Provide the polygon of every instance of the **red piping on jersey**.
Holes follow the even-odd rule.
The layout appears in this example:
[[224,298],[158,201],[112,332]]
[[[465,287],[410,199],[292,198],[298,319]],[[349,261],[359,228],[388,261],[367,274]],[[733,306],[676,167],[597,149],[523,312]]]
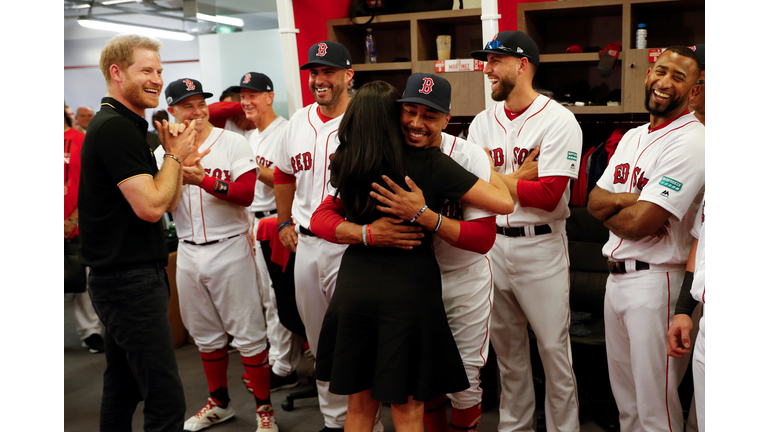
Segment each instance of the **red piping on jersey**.
[[[660,125],[654,128],[652,128],[649,123],[648,129],[650,133],[664,128],[676,120],[684,115],[688,114],[690,112],[687,108],[685,111],[680,114],[676,117],[667,121]],[[698,119],[694,121],[698,122]]]
[[207,235],[204,217],[203,202],[203,197],[202,192],[203,192],[201,188],[198,188],[200,196],[200,205],[201,215],[203,226],[203,231],[205,242],[207,242]]
[[519,137],[520,134],[526,122],[531,118],[539,113],[545,109],[549,102],[550,104],[551,100],[552,99],[548,99],[544,106],[538,111],[530,116],[526,118],[526,119],[523,123],[523,124],[520,128],[517,135]]
[[[669,356],[665,356],[666,358],[665,388],[665,396],[667,416],[668,418],[669,431],[672,432],[671,419],[669,408]],[[669,331],[670,314],[671,300],[669,274],[669,272],[666,273],[668,286],[667,289],[668,293],[667,322],[667,330]]]
[[329,133],[326,140],[325,150],[324,171],[323,180],[322,193],[321,197],[326,195],[325,191],[325,187],[327,183],[326,178],[328,171],[328,164],[330,160],[328,153],[328,145],[332,134],[338,131],[337,129]]
[[456,141],[456,137],[454,137],[453,143],[450,150],[448,154],[448,156],[451,156],[453,151],[455,147]]
[[[485,324],[486,331],[484,337],[482,345],[481,343],[480,355],[482,360],[482,365],[478,366],[478,371],[485,366],[487,361],[482,354],[483,350],[482,348],[487,342],[490,330],[489,328],[492,311],[493,303],[492,299],[493,291],[493,274],[491,265],[490,260],[487,255],[483,257],[487,260],[489,273],[491,274],[490,289],[488,299],[489,309],[489,314]],[[481,383],[480,375],[478,372],[477,382],[478,380],[478,388]],[[482,394],[482,388],[481,391]]]
[[279,123],[276,125],[275,126],[272,131],[271,131],[263,137],[259,143],[255,152],[255,155],[258,154],[258,150],[263,142],[265,141],[267,137],[277,129],[279,125],[287,121],[288,120],[281,119],[280,123]]
[[310,126],[311,126],[315,133],[315,138],[313,146],[313,152],[312,173],[312,178],[314,178],[315,159],[316,149],[316,143],[318,134],[317,130],[311,122],[311,117],[310,115],[312,111],[310,108],[307,112],[308,122]]
[[613,254],[614,254],[616,250],[620,247],[623,241],[623,239],[620,239],[620,241],[616,248],[612,251],[611,252],[611,258],[614,258]]
[[[647,146],[643,150],[637,158],[634,164],[633,170],[629,172],[634,171],[634,168],[637,167],[637,164],[643,153],[651,146],[656,142],[670,133],[679,129],[683,128],[688,125],[694,123],[699,123],[697,119],[696,121],[691,121],[666,132],[661,136],[657,138]],[[640,141],[642,137],[642,133],[638,139],[637,148],[639,148]],[[630,189],[631,191],[632,185],[630,181]]]
[[[577,413],[579,408],[577,385],[573,371],[571,355],[568,350],[566,350],[569,366],[571,373],[572,381],[574,386],[574,390],[575,400],[577,407]],[[570,301],[570,294],[571,288],[570,281],[570,277],[566,279],[568,279],[568,304],[569,304],[567,316],[567,324],[566,331],[567,339],[569,340],[571,318]],[[565,238],[565,234],[561,234],[561,238],[563,246],[566,259],[567,270],[567,274],[571,275],[570,274],[570,261],[568,253],[568,249]],[[578,429],[580,432],[580,424]]]

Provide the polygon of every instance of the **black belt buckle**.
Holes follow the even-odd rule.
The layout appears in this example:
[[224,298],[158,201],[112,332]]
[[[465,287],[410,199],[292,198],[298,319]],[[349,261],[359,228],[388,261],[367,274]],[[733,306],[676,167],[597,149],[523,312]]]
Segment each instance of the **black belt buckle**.
[[[525,236],[525,227],[512,227],[506,228],[497,226],[497,233],[503,235],[507,237],[520,237]],[[546,224],[547,225],[539,225],[534,227],[534,235],[540,235],[553,233],[550,225]]]
[[316,237],[316,235],[310,231],[310,230],[300,225],[299,226],[300,233],[309,236]]
[[238,234],[225,238],[211,241],[202,243],[197,243],[186,239],[182,240],[185,243],[198,246],[205,246],[214,244],[226,241],[237,237],[241,235],[242,234]]
[[276,214],[276,210],[269,210],[267,211],[259,211],[253,212],[254,216],[259,219]]
[[[609,273],[614,274],[623,274],[627,273],[626,266],[624,261],[614,261],[608,260],[608,265]],[[635,271],[650,270],[650,264],[639,260],[635,260]]]
[[608,260],[607,262],[608,266],[608,270],[610,274],[625,274],[626,272],[625,263],[622,261],[614,261]]

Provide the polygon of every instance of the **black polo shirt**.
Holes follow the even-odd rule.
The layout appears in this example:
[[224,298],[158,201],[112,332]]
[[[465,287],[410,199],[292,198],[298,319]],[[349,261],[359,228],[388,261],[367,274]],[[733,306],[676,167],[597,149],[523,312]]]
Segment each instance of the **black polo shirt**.
[[148,122],[113,98],[106,97],[101,100],[101,108],[91,121],[81,151],[81,172],[78,202],[81,244],[80,254],[82,263],[95,269],[127,266],[155,261],[165,261],[168,257],[168,250],[161,221],[150,223],[138,218],[118,187],[124,181],[142,175],[154,176],[158,171],[156,160],[146,141]]

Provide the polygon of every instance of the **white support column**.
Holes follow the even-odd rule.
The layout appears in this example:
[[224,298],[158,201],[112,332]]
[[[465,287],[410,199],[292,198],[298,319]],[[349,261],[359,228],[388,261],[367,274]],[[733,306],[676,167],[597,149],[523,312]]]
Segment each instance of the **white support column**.
[[303,107],[297,47],[296,34],[300,31],[295,28],[295,24],[292,0],[277,0],[278,21],[283,58],[288,105],[289,116],[292,116],[294,112]]
[[[504,1],[502,0],[482,0],[482,13],[481,17],[482,23],[482,34],[484,44],[491,40],[498,32],[498,20],[502,17],[498,13],[498,1]],[[485,107],[489,108],[496,103],[491,98],[491,87],[490,82],[486,79],[484,80],[485,98]]]

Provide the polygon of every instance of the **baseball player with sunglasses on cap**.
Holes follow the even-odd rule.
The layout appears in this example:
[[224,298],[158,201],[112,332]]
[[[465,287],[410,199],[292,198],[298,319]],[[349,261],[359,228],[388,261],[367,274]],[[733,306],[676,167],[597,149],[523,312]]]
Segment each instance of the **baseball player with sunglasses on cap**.
[[[513,213],[496,217],[496,240],[491,252],[494,288],[494,306],[491,322],[491,341],[496,352],[501,381],[501,391],[499,431],[532,430],[535,402],[527,328],[529,323],[535,334],[546,378],[545,412],[547,431],[578,431],[580,426],[576,381],[573,373],[569,332],[570,318],[568,252],[565,219],[569,217],[569,181],[577,178],[582,145],[582,132],[573,114],[556,102],[536,92],[531,84],[539,62],[539,50],[530,36],[518,31],[502,31],[484,49],[470,53],[476,59],[486,61],[484,72],[491,84],[491,96],[498,103],[477,115],[470,125],[468,140],[489,150],[496,171],[500,173],[517,205]],[[538,179],[522,180],[509,175],[519,171],[526,159],[538,155]]]

